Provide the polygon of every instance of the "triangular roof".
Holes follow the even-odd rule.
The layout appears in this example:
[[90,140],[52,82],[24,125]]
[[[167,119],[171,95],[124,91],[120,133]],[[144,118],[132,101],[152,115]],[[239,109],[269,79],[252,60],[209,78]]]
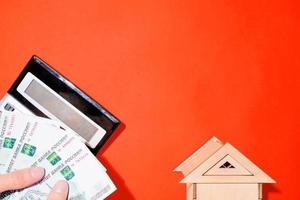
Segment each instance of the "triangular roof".
[[227,155],[219,161],[214,165],[207,171],[202,175],[207,176],[234,176],[232,175],[241,176],[253,176],[253,174],[244,167],[236,160],[229,155]]
[[183,176],[185,176],[191,172],[203,162],[209,158],[209,157],[220,149],[223,145],[221,141],[215,137],[213,137],[201,147],[196,151],[188,158],[177,167],[174,171],[181,172],[185,175]]
[[[241,153],[231,145],[227,142],[224,146],[217,138],[213,138],[185,161],[176,168],[176,171],[180,171],[186,176],[180,183],[274,183],[275,181],[266,174],[247,158]],[[217,141],[219,145],[215,145]],[[191,164],[191,167],[188,165]]]

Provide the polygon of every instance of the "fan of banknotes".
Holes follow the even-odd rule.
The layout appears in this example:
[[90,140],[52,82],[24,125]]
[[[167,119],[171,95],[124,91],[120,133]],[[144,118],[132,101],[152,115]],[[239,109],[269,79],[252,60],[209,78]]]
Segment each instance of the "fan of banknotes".
[[1,199],[47,199],[47,196],[51,189],[58,180],[64,180],[68,181],[69,187],[69,199],[104,199],[117,189],[106,172],[106,168],[98,161],[82,141],[82,139],[71,131],[65,130],[61,128],[59,123],[53,120],[34,116],[30,116],[18,113],[1,110],[0,115],[0,174],[8,173],[19,169],[38,166],[45,168],[45,176],[41,182],[31,187],[22,190],[3,193]]

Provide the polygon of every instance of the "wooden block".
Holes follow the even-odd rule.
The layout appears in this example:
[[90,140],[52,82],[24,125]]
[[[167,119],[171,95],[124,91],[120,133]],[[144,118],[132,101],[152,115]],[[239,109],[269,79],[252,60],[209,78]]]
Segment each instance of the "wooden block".
[[263,196],[262,193],[262,183],[274,183],[276,182],[240,152],[227,142],[224,146],[217,138],[213,138],[194,153],[174,170],[182,172],[185,176],[181,183],[187,183],[187,200],[261,200]]
[[258,184],[259,190],[259,199],[263,199],[263,185],[262,184]]
[[[241,153],[231,145],[227,143],[220,149],[195,169],[182,180],[181,183],[274,183],[275,181],[265,173],[247,158]],[[246,176],[243,174],[231,176],[226,175],[218,176],[205,176],[204,174],[208,171],[227,155],[229,155],[233,158],[252,174],[252,176]]]
[[188,183],[187,186],[187,200],[194,200],[194,185],[196,185],[192,183]]
[[197,200],[258,200],[259,193],[259,189],[258,184],[197,184]]
[[227,155],[223,158],[206,172],[205,171],[204,176],[252,176],[254,175],[245,168],[237,161],[229,155]]
[[178,171],[183,173],[184,176],[188,175],[191,172],[202,163],[206,160],[213,154],[219,150],[223,145],[221,141],[215,137],[214,137],[211,139],[205,144],[195,152],[188,158],[177,167],[174,171]]

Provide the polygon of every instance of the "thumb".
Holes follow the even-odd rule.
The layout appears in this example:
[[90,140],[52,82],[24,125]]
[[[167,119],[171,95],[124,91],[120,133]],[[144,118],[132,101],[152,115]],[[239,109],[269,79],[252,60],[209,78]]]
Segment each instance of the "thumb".
[[66,200],[68,196],[69,187],[67,182],[62,180],[61,180],[57,182],[52,189],[52,190],[49,194],[48,196],[48,200]]

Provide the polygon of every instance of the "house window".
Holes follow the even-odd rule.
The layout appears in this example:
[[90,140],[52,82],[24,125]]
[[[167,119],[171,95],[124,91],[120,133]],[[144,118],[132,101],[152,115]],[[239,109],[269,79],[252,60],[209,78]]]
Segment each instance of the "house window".
[[222,165],[221,164],[220,168],[235,168],[232,164],[227,161]]

